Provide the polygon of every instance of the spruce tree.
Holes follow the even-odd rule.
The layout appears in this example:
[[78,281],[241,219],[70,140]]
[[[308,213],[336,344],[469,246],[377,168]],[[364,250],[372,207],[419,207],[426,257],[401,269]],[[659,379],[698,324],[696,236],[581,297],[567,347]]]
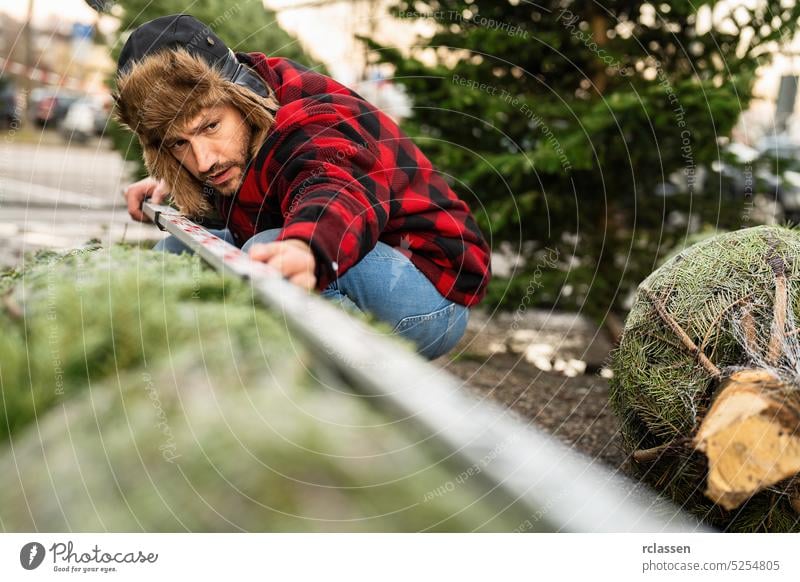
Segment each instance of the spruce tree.
[[[723,156],[721,147],[751,97],[757,68],[769,61],[770,51],[793,37],[800,6],[765,0],[751,8],[706,2],[672,2],[668,3],[498,0],[430,0],[400,3],[391,11],[394,18],[428,21],[436,26],[433,37],[420,37],[410,53],[371,42],[375,62],[391,63],[414,103],[413,116],[404,126],[475,211],[480,224],[496,249],[505,240],[527,260],[510,281],[496,276],[490,288],[490,301],[511,307],[534,304],[582,309],[600,319],[611,309],[624,307],[632,287],[654,268],[661,257],[694,231],[746,227],[747,213],[741,212],[749,191],[732,198],[708,167]],[[678,193],[665,197],[662,183],[677,182]]]

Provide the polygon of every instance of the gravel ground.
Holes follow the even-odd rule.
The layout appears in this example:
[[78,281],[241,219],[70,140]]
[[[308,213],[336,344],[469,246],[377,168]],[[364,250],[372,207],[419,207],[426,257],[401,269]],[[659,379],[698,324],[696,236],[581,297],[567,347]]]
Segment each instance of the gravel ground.
[[[466,382],[478,397],[488,397],[510,408],[542,429],[591,457],[600,460],[613,469],[627,469],[627,457],[622,447],[618,420],[610,407],[608,380],[599,374],[605,363],[611,346],[596,326],[578,316],[566,314],[530,313],[517,322],[516,331],[510,332],[509,314],[490,316],[484,312],[474,312],[464,337],[451,353],[435,362]],[[531,344],[536,352],[541,353],[543,344],[552,347],[551,361],[577,361],[587,363],[586,372],[570,378],[559,372],[543,370],[530,362]],[[541,358],[534,360],[541,366]],[[526,339],[521,345],[519,337]]]

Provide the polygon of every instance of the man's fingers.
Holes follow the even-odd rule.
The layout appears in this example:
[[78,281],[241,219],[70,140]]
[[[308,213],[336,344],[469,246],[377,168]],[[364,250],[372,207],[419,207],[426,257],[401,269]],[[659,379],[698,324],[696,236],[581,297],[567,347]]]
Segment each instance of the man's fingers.
[[302,272],[289,278],[290,282],[302,288],[307,290],[311,290],[315,288],[316,284],[316,277],[312,274],[306,271]]
[[313,256],[309,255],[296,247],[284,244],[279,247],[272,257],[267,260],[267,264],[279,270],[285,277],[289,278],[297,274],[310,271],[313,272],[314,266]]
[[[255,244],[249,249],[250,257],[256,260],[267,263],[277,268],[280,265],[286,265],[286,268],[296,271],[309,265],[309,259],[305,253],[293,246],[288,245],[283,242],[272,242]],[[285,274],[289,274],[282,269],[278,269]]]
[[307,270],[307,263],[293,253],[284,251],[282,252],[279,251],[266,262],[266,264],[278,270],[287,278]]
[[168,195],[169,193],[166,183],[162,179],[155,188],[152,193],[151,198],[152,203],[157,204],[161,204]]
[[128,191],[126,195],[127,200],[128,212],[133,219],[140,222],[146,220],[146,218],[141,209],[141,204],[144,199],[144,193],[138,191],[132,192]]
[[291,282],[307,289],[312,289],[316,283],[314,275],[314,257],[297,246],[283,242],[275,242],[264,244],[254,244],[249,251],[251,258],[265,263],[278,271]]
[[261,243],[252,245],[249,252],[251,258],[258,261],[265,262],[269,261],[274,256],[278,249],[278,246],[273,243]]
[[123,192],[126,199],[129,214],[135,220],[143,222],[150,220],[141,212],[141,206],[144,199],[151,195],[163,183],[151,178],[146,178],[128,186]]

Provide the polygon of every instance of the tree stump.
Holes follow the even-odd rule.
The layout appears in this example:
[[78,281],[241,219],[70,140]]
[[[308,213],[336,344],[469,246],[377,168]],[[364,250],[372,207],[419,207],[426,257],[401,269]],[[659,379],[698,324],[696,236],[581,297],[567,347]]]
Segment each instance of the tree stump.
[[784,396],[789,391],[782,382],[767,370],[747,369],[735,373],[725,381],[693,440],[693,447],[707,456],[709,466],[705,494],[708,498],[728,510],[735,509],[756,493],[800,472],[800,410],[795,402]]

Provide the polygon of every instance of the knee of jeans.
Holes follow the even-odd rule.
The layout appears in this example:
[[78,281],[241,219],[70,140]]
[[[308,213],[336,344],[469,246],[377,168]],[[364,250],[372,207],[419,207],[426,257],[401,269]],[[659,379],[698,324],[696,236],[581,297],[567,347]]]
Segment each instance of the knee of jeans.
[[415,343],[419,354],[428,359],[434,359],[450,351],[460,339],[465,331],[468,309],[458,304],[450,303],[450,304],[433,312],[404,318],[394,327],[393,332]]
[[433,337],[426,346],[421,346],[420,354],[430,360],[443,356],[452,350],[462,337],[466,328],[466,322],[468,315],[468,309],[461,305],[457,304],[451,304],[448,317],[431,328],[431,333]]
[[470,311],[466,306],[456,304],[455,309],[447,330],[445,339],[440,347],[441,353],[438,355],[443,355],[452,350],[459,342],[464,335],[467,327]]
[[356,314],[363,314],[363,312],[355,302],[346,295],[340,292],[330,284],[321,294],[322,297],[350,312]]
[[176,254],[187,253],[192,253],[191,249],[188,248],[173,235],[169,235],[157,243],[153,248],[154,251],[168,252]]
[[258,233],[246,241],[242,247],[243,253],[248,253],[253,244],[273,242],[279,235],[282,229],[278,228],[263,231]]
[[435,342],[427,349],[420,352],[425,357],[432,360],[445,355],[453,349],[463,336],[465,331],[469,314],[469,309],[459,304],[454,304],[453,309],[448,319],[445,327],[439,331],[440,337],[440,342]]

